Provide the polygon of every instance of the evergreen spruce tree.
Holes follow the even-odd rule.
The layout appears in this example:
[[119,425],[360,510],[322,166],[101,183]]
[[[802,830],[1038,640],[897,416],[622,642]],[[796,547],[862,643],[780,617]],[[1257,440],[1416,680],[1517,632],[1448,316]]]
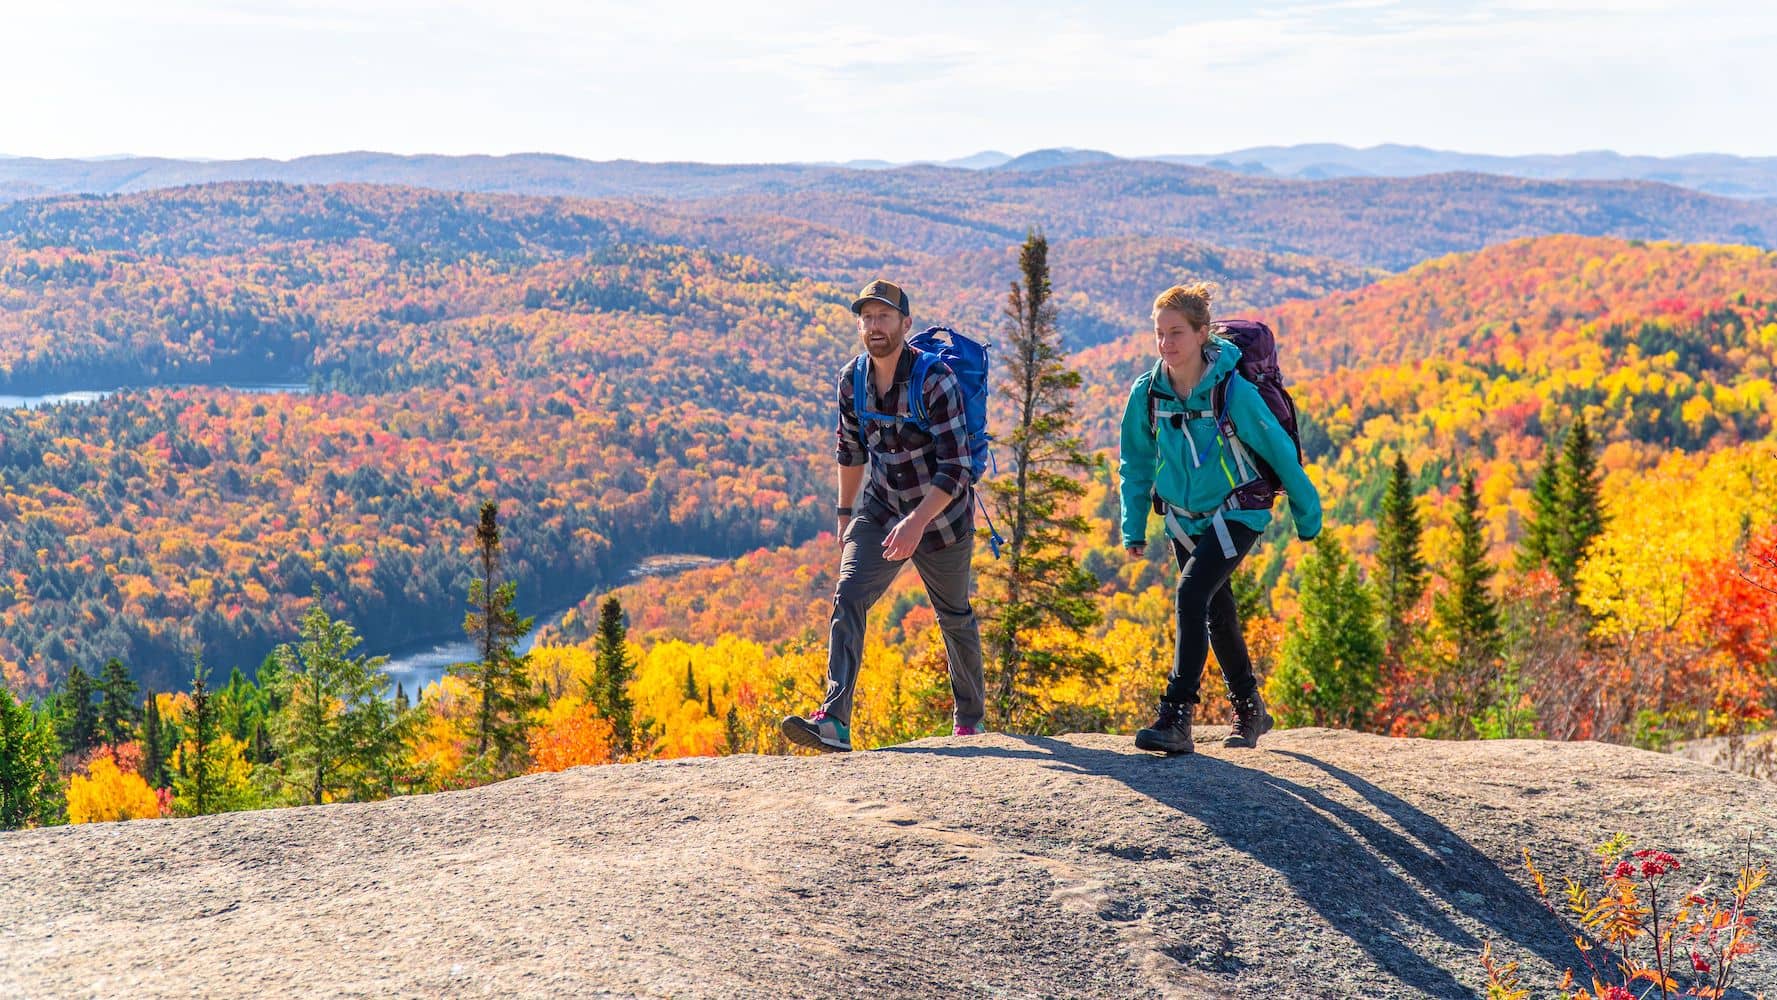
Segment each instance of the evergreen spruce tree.
[[237,666],[232,669],[228,685],[223,689],[218,698],[222,729],[244,744],[250,740],[254,723],[260,715],[261,708],[258,689],[252,681],[248,680],[242,670]]
[[264,720],[255,723],[251,746],[251,760],[256,765],[269,765],[276,762],[277,756]]
[[1382,504],[1381,520],[1378,526],[1378,588],[1389,659],[1398,666],[1404,659],[1411,640],[1409,617],[1426,590],[1428,573],[1421,549],[1422,529],[1409,470],[1403,457],[1397,453]]
[[1601,499],[1601,476],[1597,468],[1596,446],[1583,413],[1566,432],[1559,453],[1551,445],[1545,449],[1542,465],[1532,487],[1532,514],[1521,536],[1517,563],[1525,571],[1546,564],[1558,579],[1570,604],[1578,601],[1577,571],[1593,541],[1601,534],[1606,524]]
[[382,668],[386,658],[352,654],[362,641],[348,621],[331,619],[317,598],[301,620],[299,644],[279,647],[282,712],[273,719],[274,740],[287,785],[297,789],[309,805],[345,798],[362,800],[392,796],[392,778],[405,754],[406,717],[388,699],[390,680]]
[[692,662],[687,661],[684,692],[683,696],[686,701],[698,701],[700,696]]
[[43,826],[63,824],[67,822],[66,788],[59,770],[64,753],[56,733],[56,716],[47,704],[40,704],[34,715],[42,774],[38,804],[37,824]]
[[1433,672],[1431,702],[1438,716],[1435,732],[1442,736],[1467,737],[1475,736],[1475,720],[1488,708],[1488,694],[1496,688],[1499,678],[1502,632],[1498,606],[1490,590],[1493,569],[1486,560],[1487,550],[1480,514],[1480,502],[1472,472],[1464,472],[1452,521],[1456,533],[1455,548],[1446,574],[1447,588],[1433,600],[1434,625],[1442,648]]
[[1330,532],[1322,532],[1302,566],[1298,614],[1290,624],[1281,653],[1281,664],[1268,686],[1268,699],[1275,703],[1284,726],[1316,725],[1358,729],[1369,723],[1376,708],[1385,641],[1377,622],[1376,598],[1360,576],[1359,567]]
[[128,669],[119,659],[112,657],[103,665],[98,682],[99,701],[97,713],[97,731],[100,742],[114,746],[134,739],[140,717],[136,701],[141,689],[132,678]]
[[150,786],[156,788],[170,787],[171,777],[168,767],[169,744],[167,727],[163,726],[155,692],[149,691],[144,701],[142,712],[141,740],[143,749],[142,775]]
[[1570,601],[1577,599],[1577,571],[1593,541],[1603,532],[1604,524],[1601,497],[1601,476],[1598,472],[1593,439],[1583,413],[1568,431],[1561,451],[1555,503],[1562,514],[1549,538],[1549,565],[1566,590]]
[[517,774],[523,767],[527,750],[528,712],[540,702],[528,676],[528,657],[516,653],[517,644],[533,629],[533,618],[519,616],[513,608],[517,584],[499,579],[501,544],[497,505],[491,500],[482,504],[476,533],[479,575],[471,581],[469,599],[471,610],[465,617],[464,630],[477,644],[480,660],[452,667],[452,672],[467,679],[479,702],[470,735],[477,741],[474,767],[490,777]]
[[747,741],[739,719],[738,706],[731,705],[725,717],[725,735],[726,753],[732,755],[746,751]]
[[612,723],[615,733],[617,751],[626,755],[633,752],[633,706],[627,689],[635,668],[627,648],[627,630],[621,605],[617,597],[608,597],[601,603],[598,628],[595,641],[596,675],[590,685],[589,698],[602,716]]
[[56,768],[59,750],[50,720],[34,713],[28,705],[16,700],[4,686],[0,684],[0,831],[53,823],[58,787]]
[[1012,284],[1006,304],[1005,383],[1001,393],[1011,407],[1010,428],[1004,439],[1011,471],[985,484],[994,509],[1010,533],[1001,557],[982,571],[988,622],[983,635],[989,654],[989,691],[1001,725],[1012,730],[1038,720],[1028,718],[1037,693],[1068,677],[1097,677],[1106,667],[1098,653],[1032,642],[1039,633],[1052,628],[1078,635],[1101,620],[1095,597],[1097,580],[1072,557],[1072,541],[1090,530],[1089,520],[1075,508],[1087,489],[1082,477],[1095,467],[1075,429],[1074,397],[1082,381],[1078,372],[1068,369],[1056,325],[1045,238],[1032,232],[1020,250],[1021,280]]
[[200,653],[194,659],[191,696],[192,702],[189,737],[190,750],[180,749],[180,766],[174,781],[175,797],[188,803],[185,812],[189,815],[204,815],[218,810],[216,800],[224,763],[217,752],[220,727],[213,695],[207,684],[207,671]]
[[59,711],[57,721],[57,734],[60,745],[67,754],[79,755],[99,745],[100,740],[98,707],[94,701],[95,689],[91,677],[76,663],[64,680],[59,699]]
[[260,791],[254,787],[250,764],[246,759],[243,744],[226,731],[219,693],[209,685],[208,671],[199,655],[195,660],[192,687],[192,709],[186,721],[186,738],[177,748],[175,773],[172,784],[174,811],[181,816],[194,816],[256,808],[262,804]]
[[1559,457],[1552,441],[1545,444],[1541,463],[1531,489],[1531,512],[1520,537],[1517,558],[1518,569],[1528,572],[1547,564],[1550,557],[1552,536],[1557,531],[1560,520],[1558,501]]

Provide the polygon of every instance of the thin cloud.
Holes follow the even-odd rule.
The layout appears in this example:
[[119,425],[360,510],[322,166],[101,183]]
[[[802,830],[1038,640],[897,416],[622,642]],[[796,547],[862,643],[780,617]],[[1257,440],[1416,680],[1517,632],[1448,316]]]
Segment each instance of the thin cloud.
[[[1601,148],[1664,153],[1717,149],[1770,155],[1770,136],[1748,125],[1767,117],[1765,69],[1777,56],[1777,5],[1721,2],[1682,7],[1645,0],[1514,0],[1490,5],[1361,0],[1256,5],[1212,0],[1179,7],[1125,0],[1036,11],[1013,4],[913,1],[884,16],[803,0],[768,6],[678,3],[572,4],[538,0],[316,3],[96,0],[9,12],[8,26],[33,39],[0,62],[0,87],[35,98],[9,104],[0,134],[6,153],[69,155],[134,150],[172,155],[289,156],[350,148],[445,152],[545,150],[602,158],[749,160],[946,157],[991,147],[1090,146],[1120,153],[1197,152],[1297,141],[1403,142],[1499,153]],[[892,109],[898,149],[858,154],[852,132],[864,109]]]

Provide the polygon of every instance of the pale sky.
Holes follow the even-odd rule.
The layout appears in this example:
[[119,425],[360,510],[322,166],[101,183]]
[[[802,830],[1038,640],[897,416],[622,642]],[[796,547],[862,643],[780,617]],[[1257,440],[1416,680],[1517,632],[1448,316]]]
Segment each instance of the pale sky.
[[1317,3],[1174,3],[1122,0],[1051,5],[959,2],[863,5],[790,0],[774,3],[560,3],[547,0],[345,0],[298,4],[253,0],[0,0],[0,154],[46,156],[286,157],[361,149],[403,153],[553,152],[588,158],[731,162],[952,158],[991,148],[1012,154],[1061,145],[1129,155],[1214,152],[1261,144],[1398,142],[1480,154],[1558,153],[1594,149],[1661,155],[1702,151],[1777,156],[1777,1],[1519,0],[1487,4],[1345,0]]

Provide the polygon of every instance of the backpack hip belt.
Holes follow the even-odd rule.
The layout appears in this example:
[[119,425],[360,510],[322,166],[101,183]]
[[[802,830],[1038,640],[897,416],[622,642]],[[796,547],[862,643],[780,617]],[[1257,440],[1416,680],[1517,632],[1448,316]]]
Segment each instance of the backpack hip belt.
[[1168,536],[1182,545],[1187,553],[1194,553],[1197,543],[1184,529],[1181,518],[1193,519],[1210,518],[1212,528],[1225,558],[1234,559],[1238,553],[1228,529],[1224,511],[1243,509],[1239,506],[1237,495],[1232,494],[1213,511],[1201,512],[1183,510],[1172,505],[1155,494],[1153,500],[1156,510],[1162,514]]

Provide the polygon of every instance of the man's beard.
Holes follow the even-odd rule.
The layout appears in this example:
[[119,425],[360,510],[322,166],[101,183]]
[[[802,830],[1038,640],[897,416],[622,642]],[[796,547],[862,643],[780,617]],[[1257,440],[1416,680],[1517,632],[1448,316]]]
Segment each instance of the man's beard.
[[864,346],[867,353],[874,358],[884,358],[892,356],[897,353],[901,345],[900,339],[893,337],[886,337],[880,345],[868,337],[864,337]]

